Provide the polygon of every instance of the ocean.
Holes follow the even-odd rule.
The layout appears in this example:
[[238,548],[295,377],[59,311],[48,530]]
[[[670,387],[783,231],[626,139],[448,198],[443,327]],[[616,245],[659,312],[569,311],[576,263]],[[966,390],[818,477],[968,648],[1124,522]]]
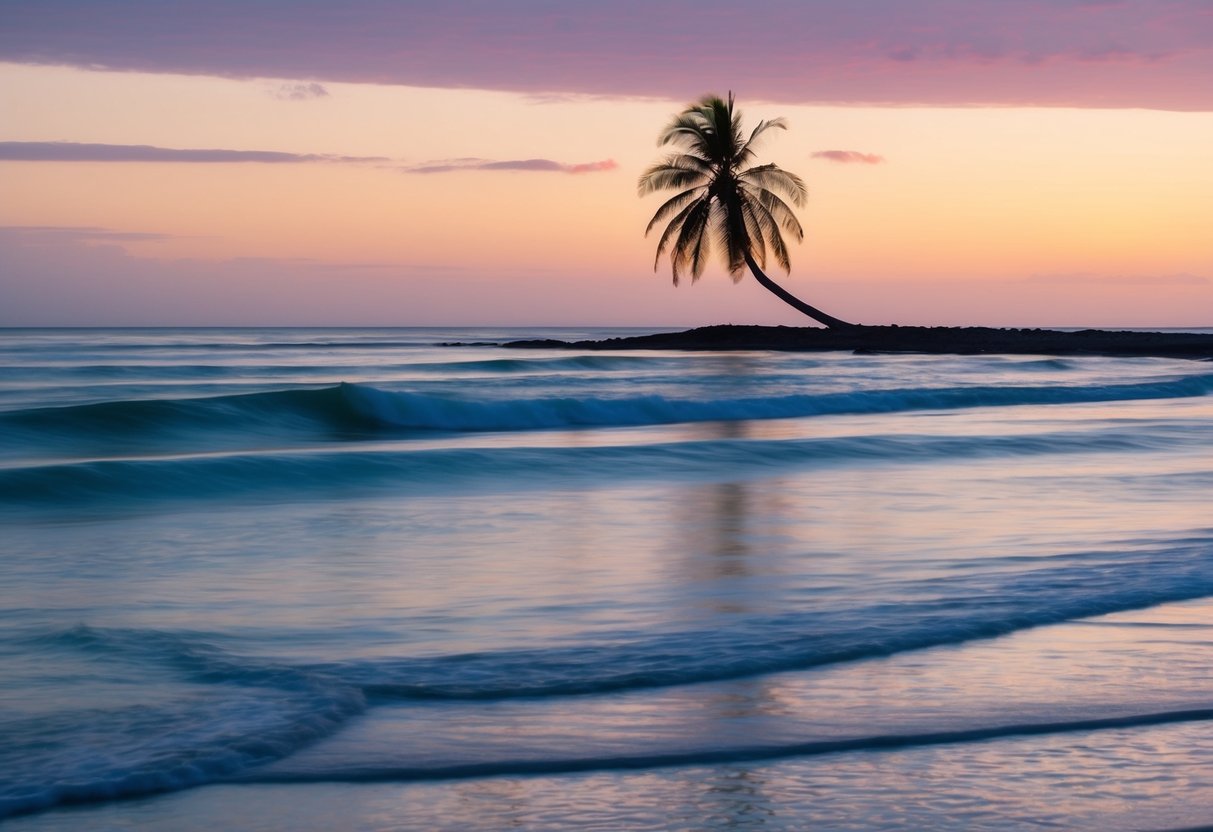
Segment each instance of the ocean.
[[466,329],[174,329],[0,330],[0,814],[12,832],[39,830],[863,830],[1176,829],[1213,824],[1213,362],[1143,358],[520,350],[497,346],[515,338],[608,338],[631,330]]

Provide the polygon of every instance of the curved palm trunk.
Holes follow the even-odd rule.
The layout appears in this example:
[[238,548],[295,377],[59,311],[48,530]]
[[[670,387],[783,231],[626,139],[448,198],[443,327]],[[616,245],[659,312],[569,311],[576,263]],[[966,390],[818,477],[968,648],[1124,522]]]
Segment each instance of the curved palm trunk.
[[841,320],[828,314],[797,298],[766,276],[751,255],[747,252],[745,256],[746,262],[750,270],[760,285],[794,308],[830,329],[839,329],[854,328],[858,325]]

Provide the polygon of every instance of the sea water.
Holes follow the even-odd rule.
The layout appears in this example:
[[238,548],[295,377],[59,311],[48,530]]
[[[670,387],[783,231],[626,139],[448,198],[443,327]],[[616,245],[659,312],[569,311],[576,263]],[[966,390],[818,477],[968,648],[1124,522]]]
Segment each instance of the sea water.
[[1161,829],[1213,823],[1213,363],[1145,358],[522,350],[498,346],[516,338],[609,338],[625,330],[0,330],[0,815],[13,830],[158,829]]

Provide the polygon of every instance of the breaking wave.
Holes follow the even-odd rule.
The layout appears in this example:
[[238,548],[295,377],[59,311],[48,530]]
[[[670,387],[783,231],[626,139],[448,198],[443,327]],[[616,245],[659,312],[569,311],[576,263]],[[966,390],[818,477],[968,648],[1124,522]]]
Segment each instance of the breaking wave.
[[0,425],[12,433],[58,440],[144,437],[249,433],[310,436],[316,438],[433,432],[514,431],[559,428],[644,426],[689,422],[791,418],[848,414],[869,414],[1027,405],[1073,404],[1205,396],[1213,392],[1213,373],[1160,380],[1103,385],[977,386],[893,389],[713,399],[679,399],[654,394],[628,397],[551,397],[505,400],[456,398],[412,392],[383,390],[372,386],[346,383],[321,389],[297,389],[204,398],[130,400],[14,411],[0,414]]

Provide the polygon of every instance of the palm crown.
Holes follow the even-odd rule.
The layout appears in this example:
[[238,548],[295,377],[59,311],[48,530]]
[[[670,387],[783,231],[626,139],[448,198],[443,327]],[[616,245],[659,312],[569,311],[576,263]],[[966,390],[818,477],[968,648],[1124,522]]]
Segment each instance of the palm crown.
[[783,232],[793,235],[798,242],[805,232],[786,200],[799,207],[805,203],[807,192],[803,180],[773,164],[753,165],[755,144],[769,129],[787,129],[783,119],[761,121],[746,139],[730,92],[727,102],[712,94],[683,110],[661,133],[657,144],[674,146],[677,150],[644,172],[637,185],[641,196],[668,189],[679,191],[660,206],[645,230],[646,235],[664,220],[668,221],[658,243],[654,269],[668,249],[675,286],[683,272],[689,271],[693,281],[700,277],[715,245],[723,253],[729,274],[738,282],[746,266],[760,284],[789,305],[828,327],[854,327],[804,302],[770,279],[763,271],[769,252],[786,272],[791,269]]
[[727,102],[716,96],[707,96],[677,115],[659,136],[659,145],[673,145],[679,150],[648,169],[639,180],[640,195],[668,189],[680,190],[657,210],[646,230],[646,235],[663,220],[670,218],[658,242],[655,267],[668,248],[676,286],[682,273],[689,270],[693,281],[701,275],[715,244],[724,255],[730,275],[737,281],[750,258],[765,268],[768,250],[786,272],[791,266],[781,230],[801,241],[804,231],[785,199],[802,207],[808,192],[802,179],[772,164],[753,165],[755,145],[769,129],[787,129],[783,119],[761,121],[746,139],[731,92]]

